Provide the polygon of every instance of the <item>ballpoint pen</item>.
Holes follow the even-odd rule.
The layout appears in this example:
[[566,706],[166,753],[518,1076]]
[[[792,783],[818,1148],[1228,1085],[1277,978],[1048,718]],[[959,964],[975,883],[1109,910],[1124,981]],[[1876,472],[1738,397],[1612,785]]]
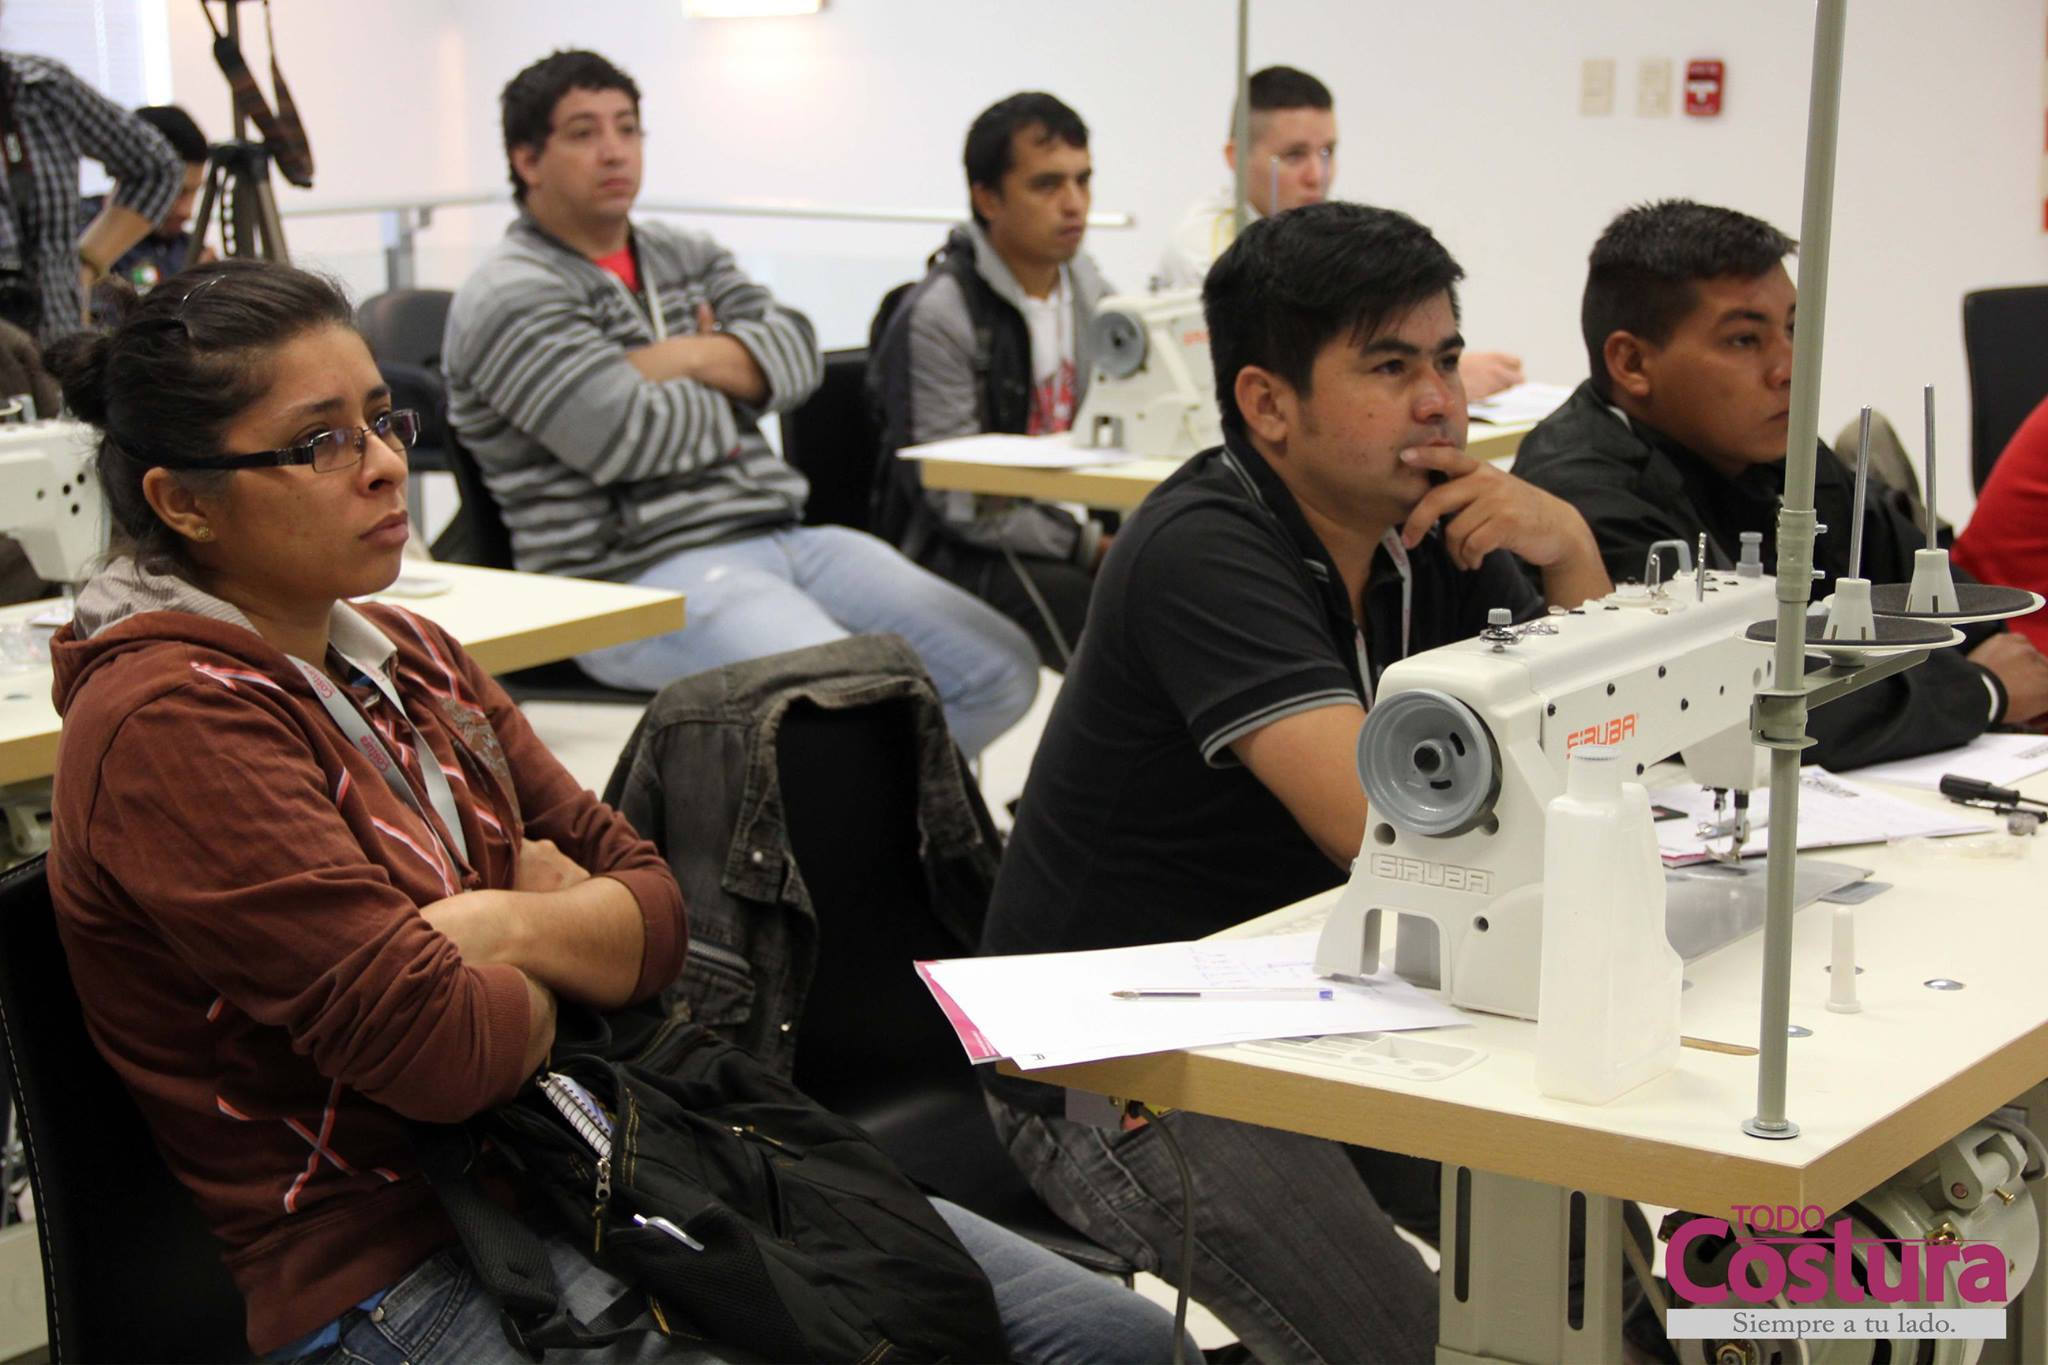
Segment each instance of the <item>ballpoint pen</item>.
[[1115,998],[1130,1000],[1177,999],[1267,1000],[1333,1000],[1334,989],[1315,987],[1157,987],[1121,989],[1110,992]]
[[632,1216],[632,1220],[636,1226],[652,1229],[663,1233],[693,1250],[698,1251],[706,1250],[704,1244],[665,1217],[646,1217],[637,1213]]

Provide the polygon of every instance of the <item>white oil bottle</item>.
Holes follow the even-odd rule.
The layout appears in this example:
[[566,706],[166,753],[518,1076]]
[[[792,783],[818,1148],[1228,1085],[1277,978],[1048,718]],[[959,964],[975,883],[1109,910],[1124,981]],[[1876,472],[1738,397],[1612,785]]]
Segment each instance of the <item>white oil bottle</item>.
[[1604,1104],[1677,1065],[1682,962],[1665,932],[1665,884],[1646,791],[1640,784],[1622,781],[1623,765],[1615,749],[1586,745],[1571,752],[1565,792],[1547,805],[1536,1070],[1538,1087],[1545,1095],[1588,1104]]

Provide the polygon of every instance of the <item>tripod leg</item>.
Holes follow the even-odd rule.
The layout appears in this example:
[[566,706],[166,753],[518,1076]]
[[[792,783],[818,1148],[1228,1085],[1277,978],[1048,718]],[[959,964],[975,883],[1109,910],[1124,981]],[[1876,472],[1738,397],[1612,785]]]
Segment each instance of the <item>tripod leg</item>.
[[204,250],[206,238],[212,219],[215,206],[221,197],[223,170],[217,162],[210,162],[186,257],[180,264],[181,269],[195,263]]
[[288,264],[290,259],[275,201],[273,188],[267,175],[253,182],[257,212],[256,218],[262,258]]

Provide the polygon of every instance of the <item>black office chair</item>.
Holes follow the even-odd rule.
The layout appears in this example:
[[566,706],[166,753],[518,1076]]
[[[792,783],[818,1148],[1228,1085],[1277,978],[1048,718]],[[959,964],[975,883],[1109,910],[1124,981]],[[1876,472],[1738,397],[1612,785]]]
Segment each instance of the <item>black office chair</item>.
[[[414,386],[419,376],[430,376],[436,391],[441,391],[440,368],[442,337],[453,296],[448,290],[410,289],[383,292],[363,301],[357,308],[356,324],[386,380],[394,389],[394,406],[428,409]],[[445,444],[438,429],[425,431],[409,455],[409,467],[414,473],[449,472]],[[441,559],[443,546],[457,544],[467,533],[466,512],[459,509],[456,517],[435,541],[432,550]],[[416,521],[420,521],[423,504],[416,484],[409,499]],[[436,406],[445,415],[445,399]]]
[[792,854],[816,909],[819,937],[814,975],[805,1001],[794,1070],[796,1084],[823,1104],[858,1122],[918,1184],[1081,1264],[1129,1279],[1135,1268],[1064,1224],[1035,1195],[998,1141],[971,1064],[911,964],[918,959],[969,955],[976,949],[935,917],[920,848],[915,748],[907,702],[893,701],[837,711],[799,702],[786,713],[779,734],[778,770]]
[[435,289],[401,289],[378,294],[363,301],[357,308],[357,326],[376,358],[439,370],[441,360],[443,335],[454,295],[451,291]]
[[[463,539],[451,548],[450,561],[502,569],[514,568],[510,534],[478,464],[449,426],[446,431],[448,466],[457,484],[467,524]],[[644,707],[652,698],[652,692],[610,687],[589,676],[571,658],[498,675],[498,681],[515,700],[628,703]],[[442,542],[436,541],[437,557]]]
[[1963,329],[1971,399],[1972,469],[1975,490],[1981,491],[1995,462],[2020,425],[2048,393],[2048,285],[1985,289],[1965,294],[1962,303]]
[[133,1101],[88,1036],[60,940],[40,857],[0,875],[0,1022],[34,1197],[46,1295],[50,1357],[57,1362],[248,1360],[245,1307],[187,1190],[168,1172]]
[[784,460],[805,475],[811,486],[804,519],[807,524],[838,524],[862,530],[871,529],[872,482],[878,453],[877,439],[864,391],[868,352],[865,348],[849,348],[824,353],[824,376],[818,390],[798,408],[781,417]]

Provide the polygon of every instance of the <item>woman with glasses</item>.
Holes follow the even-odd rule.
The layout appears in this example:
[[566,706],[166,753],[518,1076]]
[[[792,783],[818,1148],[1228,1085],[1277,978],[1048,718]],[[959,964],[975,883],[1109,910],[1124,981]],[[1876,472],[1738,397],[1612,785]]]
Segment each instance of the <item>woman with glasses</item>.
[[[655,995],[679,974],[687,938],[680,892],[659,854],[559,766],[499,687],[441,629],[396,607],[350,603],[393,582],[407,536],[405,451],[418,434],[417,414],[396,409],[338,289],[289,266],[230,259],[160,283],[111,333],[68,339],[50,357],[71,411],[100,431],[97,467],[114,527],[113,547],[51,648],[62,728],[48,877],[75,986],[96,1044],[132,1092],[173,1173],[191,1189],[247,1302],[249,1344],[266,1359],[518,1360],[407,1144],[405,1119],[454,1122],[510,1098],[548,1055],[558,996],[608,1009]],[[991,1276],[1019,1360],[1164,1358],[1172,1337],[1164,1311],[944,1204],[940,1210]],[[547,1239],[563,1301],[588,1320],[629,1292],[564,1239]],[[565,1359],[711,1359],[656,1334],[629,1334],[614,1347]]]
[[247,1301],[251,1347],[287,1358],[334,1349],[347,1311],[415,1279],[452,1237],[408,1147],[402,1117],[456,1121],[510,1096],[548,1053],[558,994],[608,1007],[653,995],[679,971],[686,939],[680,894],[660,857],[554,762],[501,691],[441,629],[396,608],[349,603],[394,581],[409,531],[404,495],[416,414],[395,410],[343,297],[328,281],[284,266],[229,260],[166,281],[109,334],[71,338],[50,353],[71,411],[100,430],[97,466],[113,526],[113,547],[51,649],[62,734],[48,875],[73,976],[96,1043],[133,1093],[173,1172],[191,1188]]

